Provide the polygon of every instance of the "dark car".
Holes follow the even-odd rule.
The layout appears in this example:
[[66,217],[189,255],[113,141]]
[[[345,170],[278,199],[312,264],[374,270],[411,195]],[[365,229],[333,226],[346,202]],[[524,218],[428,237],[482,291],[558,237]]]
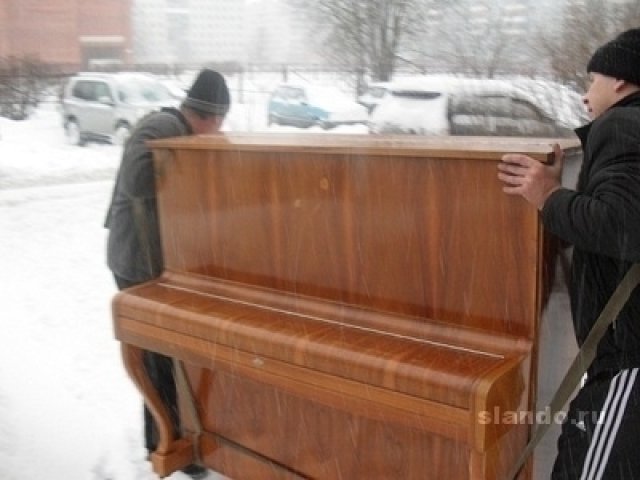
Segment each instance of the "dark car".
[[560,85],[516,79],[507,80],[475,79],[445,76],[433,76],[399,82],[389,86],[389,92],[371,115],[368,128],[371,133],[400,133],[426,135],[521,136],[536,137],[568,137],[574,135],[573,129],[583,123],[586,117],[579,95]]

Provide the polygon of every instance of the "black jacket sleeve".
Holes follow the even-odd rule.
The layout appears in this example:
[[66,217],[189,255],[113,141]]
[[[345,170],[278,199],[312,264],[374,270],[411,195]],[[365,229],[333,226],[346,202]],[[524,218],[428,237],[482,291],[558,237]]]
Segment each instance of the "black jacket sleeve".
[[604,115],[592,125],[584,150],[584,160],[577,191],[561,189],[553,193],[546,201],[542,213],[545,226],[559,237],[583,250],[627,261],[640,261],[640,123],[635,115],[631,116],[626,108],[616,108]]

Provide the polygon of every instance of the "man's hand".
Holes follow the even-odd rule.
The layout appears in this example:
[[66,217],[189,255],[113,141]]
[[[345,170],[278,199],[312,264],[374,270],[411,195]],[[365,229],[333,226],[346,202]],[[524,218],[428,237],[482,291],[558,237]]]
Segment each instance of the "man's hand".
[[554,161],[550,165],[542,163],[526,155],[520,154],[505,154],[498,165],[498,178],[507,185],[502,190],[508,194],[520,195],[537,208],[541,209],[549,196],[561,187],[561,178],[564,153],[558,144],[554,144]]

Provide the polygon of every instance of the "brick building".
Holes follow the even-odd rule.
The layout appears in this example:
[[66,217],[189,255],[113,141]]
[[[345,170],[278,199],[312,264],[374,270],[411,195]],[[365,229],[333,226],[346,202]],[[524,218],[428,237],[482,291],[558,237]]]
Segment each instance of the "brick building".
[[46,63],[75,65],[85,68],[91,64],[110,63],[128,64],[131,59],[131,31],[130,22],[131,0],[0,0],[0,58],[17,57],[30,57]]

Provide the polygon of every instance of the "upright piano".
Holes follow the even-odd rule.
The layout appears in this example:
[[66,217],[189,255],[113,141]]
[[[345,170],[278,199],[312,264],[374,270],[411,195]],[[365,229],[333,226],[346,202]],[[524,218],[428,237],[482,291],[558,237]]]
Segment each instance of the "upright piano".
[[[524,152],[545,163],[553,159],[551,139],[377,137],[328,134],[229,134],[152,141],[165,270],[160,278],[118,293],[112,302],[115,333],[122,346],[125,366],[160,426],[161,442],[151,458],[155,471],[163,477],[194,461],[234,479],[423,480],[503,479],[528,439],[535,402],[538,328],[553,273],[554,246],[543,230],[536,210],[521,198],[503,194],[496,164],[505,152]],[[174,433],[167,411],[149,381],[142,364],[143,349],[174,357],[177,371],[186,375],[178,396],[184,428]],[[568,155],[577,151],[577,141],[560,141]],[[530,465],[519,478],[531,478]]]

